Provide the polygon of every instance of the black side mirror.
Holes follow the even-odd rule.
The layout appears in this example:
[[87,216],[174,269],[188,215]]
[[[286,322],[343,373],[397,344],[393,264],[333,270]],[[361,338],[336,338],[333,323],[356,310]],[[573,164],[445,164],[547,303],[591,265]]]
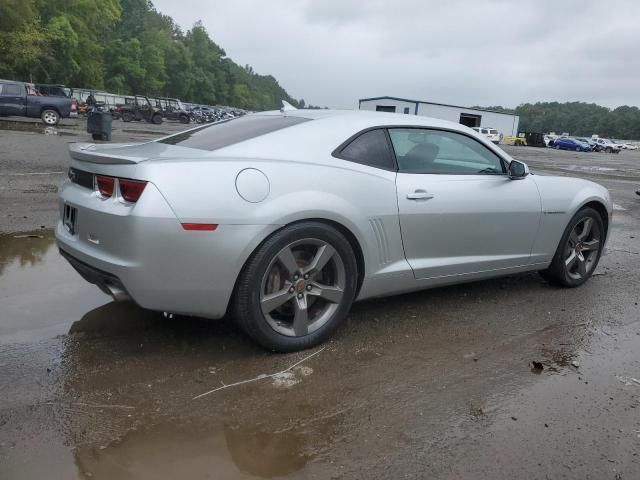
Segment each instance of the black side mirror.
[[522,162],[513,159],[509,165],[508,172],[509,178],[513,180],[518,180],[523,179],[529,174],[529,170],[526,164]]

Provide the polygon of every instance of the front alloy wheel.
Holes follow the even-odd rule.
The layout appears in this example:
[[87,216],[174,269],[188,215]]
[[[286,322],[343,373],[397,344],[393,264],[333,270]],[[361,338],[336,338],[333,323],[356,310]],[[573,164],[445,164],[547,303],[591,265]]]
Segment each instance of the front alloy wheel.
[[235,320],[244,331],[264,347],[274,351],[289,352],[309,348],[326,340],[346,318],[356,294],[358,278],[358,267],[352,246],[342,233],[332,226],[321,222],[301,222],[286,227],[276,232],[259,246],[246,263],[237,281],[232,307]]
[[601,233],[600,226],[590,217],[586,217],[575,225],[565,245],[564,259],[567,275],[573,279],[579,281],[590,275],[594,268],[600,253]]
[[549,268],[540,272],[543,277],[553,283],[568,287],[578,287],[588,280],[598,264],[603,248],[606,234],[602,217],[596,210],[587,207],[579,211],[573,218],[567,227]]

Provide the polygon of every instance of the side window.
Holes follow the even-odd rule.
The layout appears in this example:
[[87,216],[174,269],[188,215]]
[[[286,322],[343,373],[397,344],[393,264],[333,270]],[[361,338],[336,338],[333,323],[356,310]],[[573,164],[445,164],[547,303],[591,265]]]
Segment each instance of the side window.
[[23,92],[20,85],[14,84],[4,84],[2,88],[1,96],[22,96]]
[[500,157],[476,140],[459,133],[444,131],[414,128],[389,129],[390,135],[400,172],[434,174],[505,174],[504,165]]
[[370,166],[390,170],[394,170],[395,168],[385,133],[383,129],[376,129],[365,132],[354,139],[348,145],[338,152],[336,156],[343,159]]

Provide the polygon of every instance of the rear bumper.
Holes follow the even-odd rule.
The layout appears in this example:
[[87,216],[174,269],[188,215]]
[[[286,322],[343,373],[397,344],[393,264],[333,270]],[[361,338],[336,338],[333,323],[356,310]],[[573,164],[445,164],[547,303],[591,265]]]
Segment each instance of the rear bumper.
[[117,301],[125,301],[132,300],[119,278],[113,275],[93,267],[79,260],[60,248],[59,252],[86,281],[97,286],[105,293],[112,296]]
[[185,231],[164,198],[152,183],[148,184],[139,202],[133,206],[123,205],[111,200],[104,201],[96,197],[93,191],[67,181],[60,188],[60,209],[66,204],[77,208],[77,230],[72,236],[59,221],[56,230],[57,244],[63,255],[84,278],[118,299],[130,299],[145,309],[220,319],[225,313],[238,275],[248,257],[261,241],[279,227],[274,225],[221,225],[214,231]]

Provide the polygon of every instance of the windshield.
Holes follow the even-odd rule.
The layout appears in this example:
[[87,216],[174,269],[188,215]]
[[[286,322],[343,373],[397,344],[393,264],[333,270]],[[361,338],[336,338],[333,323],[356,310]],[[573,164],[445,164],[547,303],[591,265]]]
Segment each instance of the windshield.
[[161,143],[212,151],[266,134],[309,121],[309,119],[298,117],[272,116],[264,116],[256,115],[236,118],[221,122],[215,123],[167,137],[157,141]]

